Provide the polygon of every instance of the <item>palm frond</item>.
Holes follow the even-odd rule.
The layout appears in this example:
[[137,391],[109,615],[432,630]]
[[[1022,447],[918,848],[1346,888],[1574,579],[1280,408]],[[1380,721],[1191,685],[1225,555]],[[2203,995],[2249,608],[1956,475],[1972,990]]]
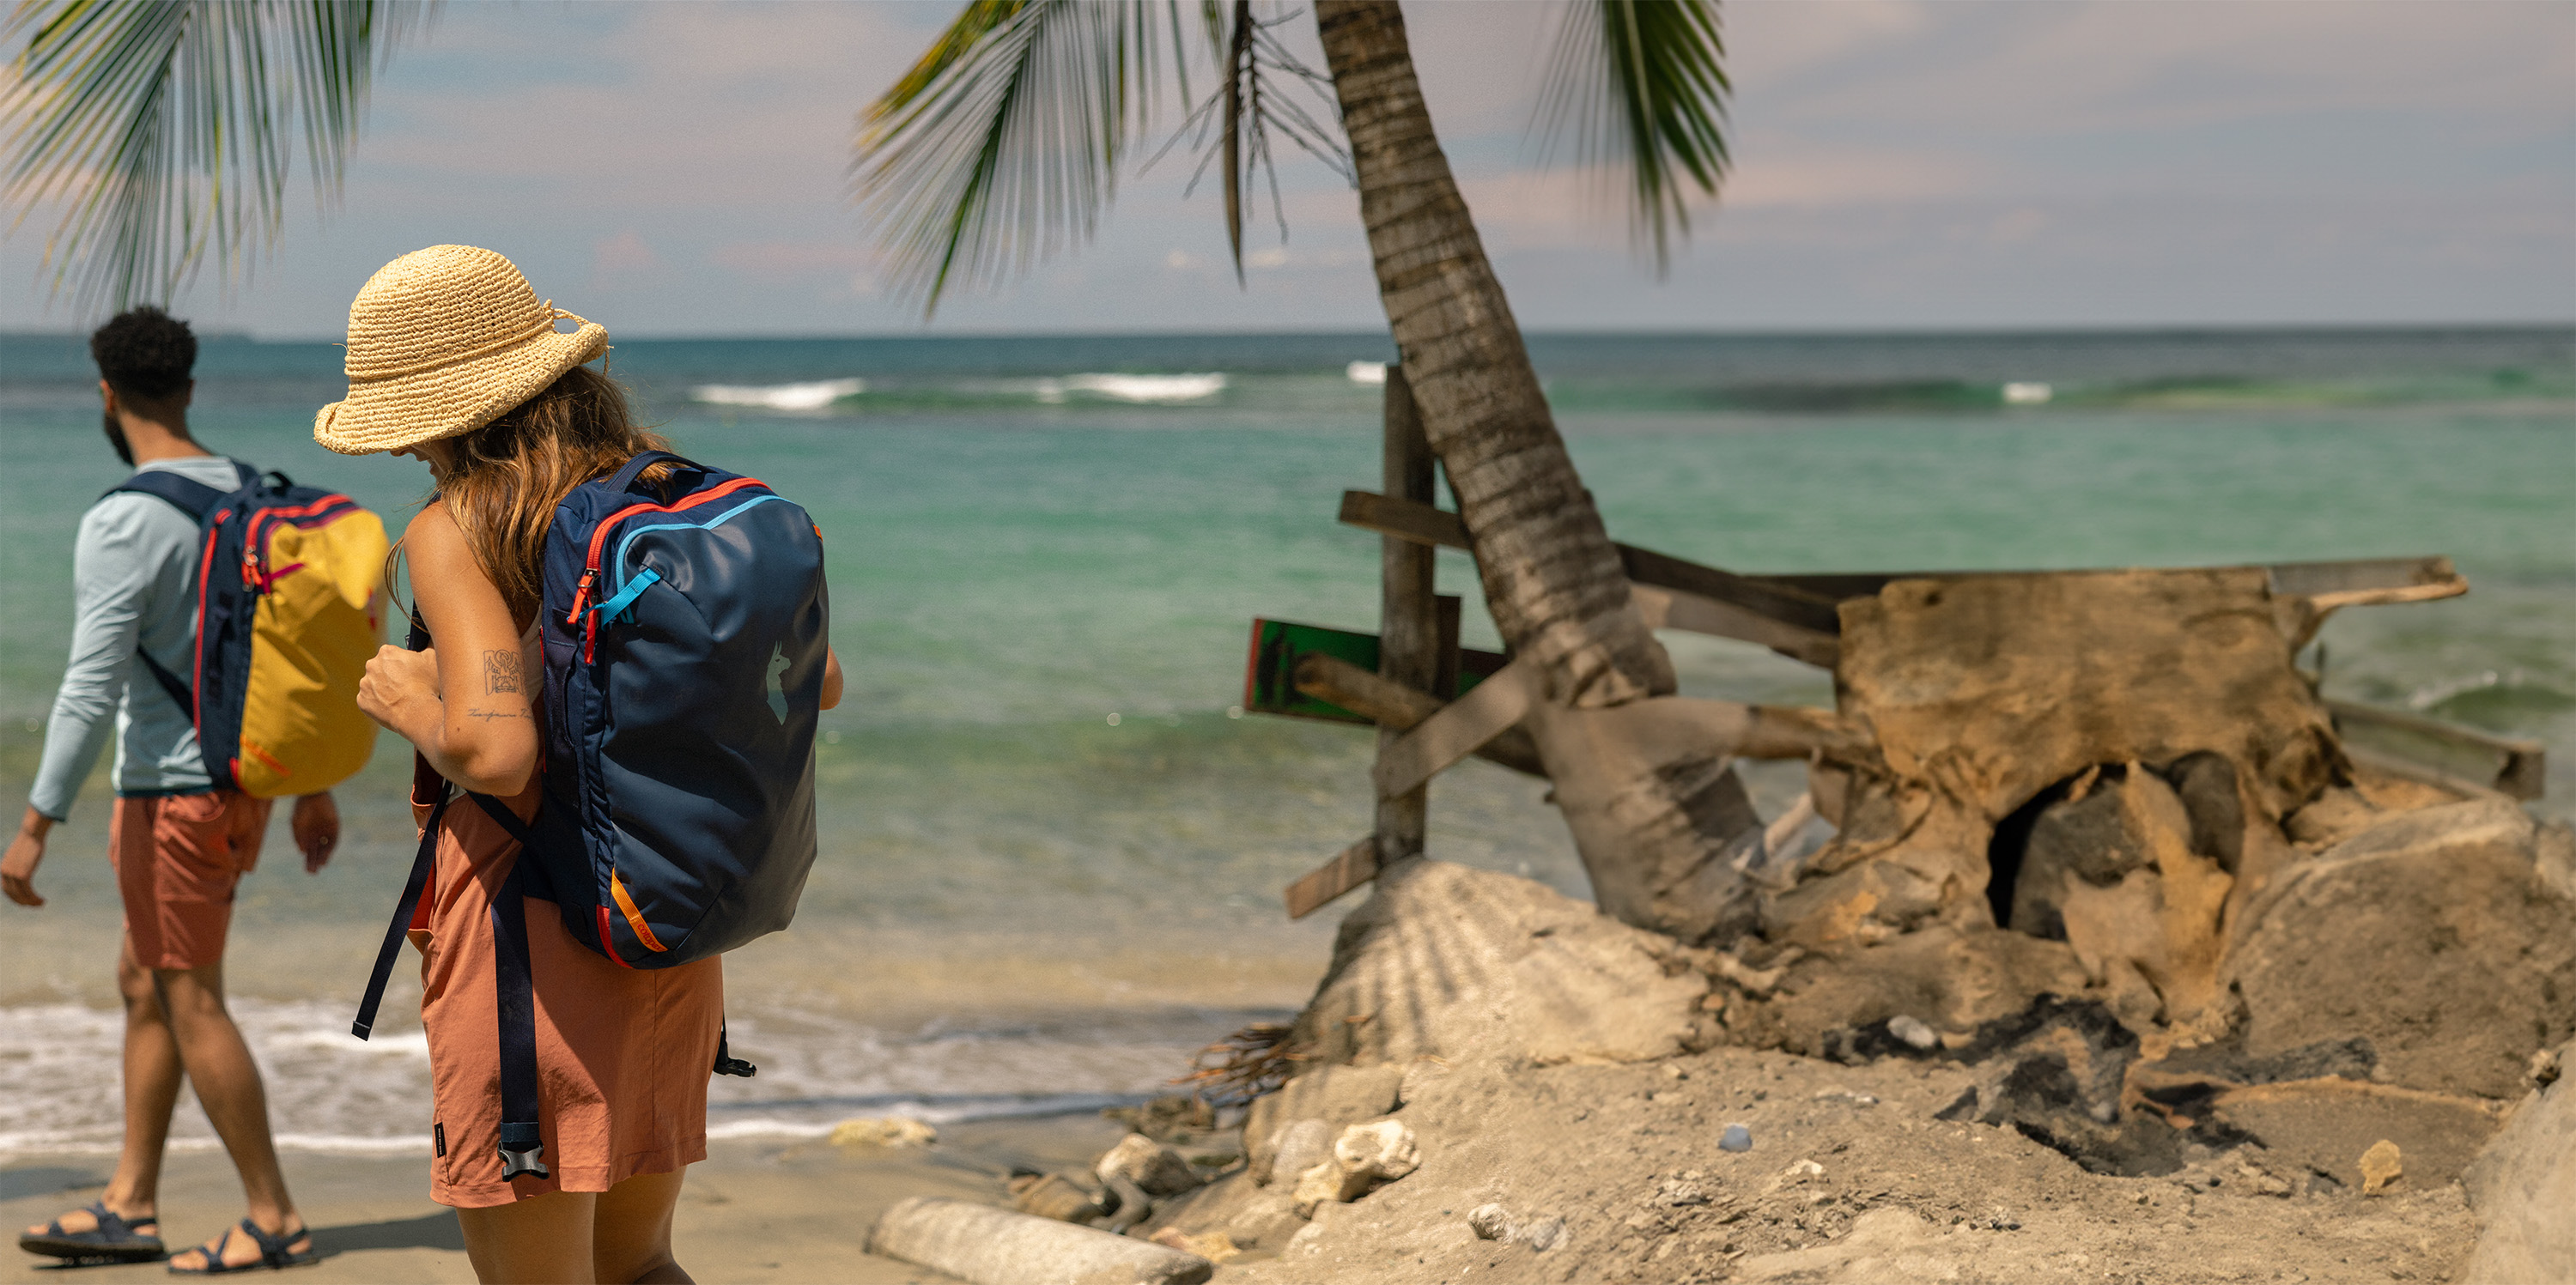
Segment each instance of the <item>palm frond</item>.
[[863,114],[852,173],[860,206],[893,250],[890,275],[897,290],[932,307],[953,284],[988,284],[1013,276],[1069,242],[1090,239],[1132,138],[1146,123],[1168,34],[1172,59],[1182,63],[1178,3],[1147,0],[972,0],[922,59]]
[[1659,274],[1668,269],[1672,240],[1689,232],[1686,183],[1714,195],[1729,163],[1722,126],[1730,84],[1722,66],[1724,54],[1716,0],[1573,0],[1566,6],[1537,120],[1551,144],[1571,134],[1577,164],[1626,173],[1632,241],[1650,250]]
[[[1092,237],[1133,141],[1150,129],[1167,68],[1189,103],[1192,42],[1179,0],[971,0],[928,52],[862,116],[852,173],[856,199],[890,254],[886,277],[899,295],[920,300],[928,313],[952,287],[992,285],[1021,273],[1058,250]],[[1270,29],[1289,18],[1254,19],[1250,0],[1199,0],[1196,26],[1221,83],[1194,106],[1154,160],[1191,137],[1202,150],[1201,171],[1223,156],[1229,240],[1240,276],[1244,198],[1257,174],[1269,174],[1273,132],[1332,162],[1340,147],[1314,113],[1274,91],[1282,75],[1323,87],[1323,77],[1298,65]]]
[[319,198],[327,205],[339,190],[372,74],[404,30],[425,15],[427,4],[385,0],[22,0],[0,30],[0,40],[26,39],[4,99],[11,152],[0,193],[16,210],[12,230],[37,208],[60,203],[65,211],[45,242],[53,292],[71,285],[82,306],[166,299],[192,278],[211,252],[230,282],[246,272],[257,250],[273,247],[282,220],[296,134],[300,132]]

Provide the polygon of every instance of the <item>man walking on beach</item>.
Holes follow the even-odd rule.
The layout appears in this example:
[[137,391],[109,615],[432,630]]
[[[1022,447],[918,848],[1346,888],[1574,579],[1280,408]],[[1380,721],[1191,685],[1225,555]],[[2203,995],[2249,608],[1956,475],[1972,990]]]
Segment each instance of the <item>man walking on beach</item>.
[[[146,661],[180,676],[192,673],[200,537],[196,521],[154,495],[118,491],[93,504],[80,523],[74,558],[76,621],[70,660],[54,705],[29,808],[0,865],[0,892],[22,907],[44,905],[32,882],[51,828],[66,816],[108,733],[111,711],[117,740],[110,847],[125,918],[117,975],[126,1015],[123,1058],[124,1142],[118,1168],[99,1201],[28,1231],[19,1242],[29,1252],[73,1259],[158,1259],[164,1251],[157,1220],[157,1190],[163,1152],[183,1073],[235,1163],[248,1197],[249,1217],[206,1244],[171,1258],[171,1270],[186,1273],[313,1260],[311,1241],[289,1198],[274,1150],[259,1071],[223,1000],[222,959],[236,881],[256,862],[272,801],[212,787],[189,711],[155,678]],[[163,470],[227,493],[243,485],[236,464],[197,445],[186,427],[196,343],[186,324],[150,307],[119,315],[93,335],[110,445],[139,472]],[[297,799],[291,825],[308,872],[319,872],[339,839],[337,808],[327,790]]]

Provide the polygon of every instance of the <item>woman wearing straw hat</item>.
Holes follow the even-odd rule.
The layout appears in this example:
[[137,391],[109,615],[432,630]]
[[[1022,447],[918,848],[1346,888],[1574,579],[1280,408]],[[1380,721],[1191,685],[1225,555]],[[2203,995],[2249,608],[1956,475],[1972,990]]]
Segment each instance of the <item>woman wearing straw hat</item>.
[[[540,552],[557,503],[574,487],[664,443],[632,423],[622,389],[583,364],[606,354],[605,329],[542,303],[509,260],[488,250],[442,244],[398,258],[368,281],[352,305],[346,359],[351,395],[318,413],[316,440],[342,454],[388,452],[428,463],[437,490],[398,546],[434,649],[417,652],[388,647],[369,666],[359,705],[420,751],[412,802],[424,823],[445,782],[502,799],[526,820],[542,796],[538,687],[545,679],[535,624],[541,598]],[[519,845],[479,807],[448,807],[442,815],[434,878],[410,932],[423,955],[423,1015],[433,1070],[433,1198],[457,1208],[470,1259],[483,1281],[687,1281],[670,1248],[671,1217],[686,1165],[704,1158],[707,1080],[718,1046],[724,989],[719,958],[657,971],[623,968],[573,941],[551,905],[527,910],[544,1128],[552,1174],[504,1179],[496,1144],[501,1118],[491,902],[519,856]]]

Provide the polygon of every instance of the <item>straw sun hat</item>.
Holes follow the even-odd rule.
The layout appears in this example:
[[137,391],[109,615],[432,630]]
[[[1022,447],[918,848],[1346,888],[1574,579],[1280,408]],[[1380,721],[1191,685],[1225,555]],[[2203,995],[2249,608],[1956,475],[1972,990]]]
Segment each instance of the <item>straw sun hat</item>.
[[[540,301],[520,271],[500,253],[464,245],[437,245],[399,257],[371,276],[352,304],[346,347],[347,400],[323,406],[315,418],[314,439],[333,451],[354,455],[393,450],[473,431],[524,402],[572,368],[602,355],[608,348],[605,328]],[[580,323],[572,334],[555,331],[558,318]]]

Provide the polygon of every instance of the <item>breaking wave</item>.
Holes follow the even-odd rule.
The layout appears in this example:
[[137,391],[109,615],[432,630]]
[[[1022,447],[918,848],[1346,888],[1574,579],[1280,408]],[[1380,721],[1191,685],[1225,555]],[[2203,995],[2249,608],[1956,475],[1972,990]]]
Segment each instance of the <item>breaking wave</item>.
[[1224,373],[1143,374],[1139,375],[1090,373],[1037,381],[1038,400],[1051,403],[1067,401],[1072,393],[1085,393],[1116,401],[1141,404],[1173,404],[1207,400],[1222,392],[1230,382]]
[[[1092,1014],[1080,1019],[1004,1025],[935,1023],[912,1031],[883,1030],[807,1012],[732,1013],[728,1028],[733,1050],[761,1067],[756,1080],[717,1080],[710,1086],[709,1137],[819,1137],[852,1116],[905,1116],[939,1124],[982,1119],[1067,1114],[1141,1102],[1161,1089],[1195,1049],[1247,1015],[1213,1010],[1174,1014]],[[431,1065],[420,1029],[380,1031],[371,1042],[350,1037],[346,1004],[235,998],[230,1006],[262,1069],[280,1148],[344,1154],[427,1154]],[[0,1154],[112,1154],[120,1142],[121,1108],[116,1074],[123,1015],[70,1002],[0,1007],[0,1046],[10,1091],[0,1095]],[[184,1106],[174,1117],[172,1147],[184,1152],[220,1146],[200,1113]]]
[[843,399],[858,396],[866,390],[866,381],[857,377],[831,380],[764,385],[700,385],[689,390],[692,399],[706,404],[749,407],[787,411],[812,411],[824,409]]

